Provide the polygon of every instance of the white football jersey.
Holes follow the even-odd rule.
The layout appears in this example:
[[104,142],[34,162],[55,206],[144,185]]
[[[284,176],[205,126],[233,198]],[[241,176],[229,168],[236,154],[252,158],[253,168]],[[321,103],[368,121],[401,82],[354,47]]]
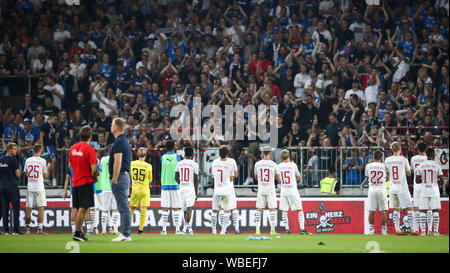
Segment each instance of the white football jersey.
[[369,184],[369,191],[378,191],[385,192],[386,190],[386,165],[382,163],[378,162],[373,162],[368,164],[367,163],[365,170],[365,176],[367,177]]
[[421,194],[422,197],[432,197],[437,194],[439,197],[438,175],[443,175],[442,168],[435,162],[431,160],[427,160],[418,166],[415,172],[416,175],[420,175],[422,179],[422,183]]
[[234,194],[234,189],[233,182],[231,179],[235,174],[235,170],[237,170],[236,162],[232,159],[228,159],[225,161],[223,161],[219,158],[213,161],[211,168],[211,174],[214,179],[214,195],[224,195],[226,196]]
[[27,190],[31,192],[36,192],[45,190],[44,183],[44,175],[47,171],[47,164],[45,159],[38,157],[31,157],[26,160],[24,167],[24,169],[27,173],[28,182],[27,185]]
[[194,174],[198,175],[199,171],[198,165],[194,160],[188,159],[184,159],[177,163],[175,171],[179,173],[180,185],[180,190],[183,192],[187,191],[195,193],[194,180]]
[[390,193],[398,194],[403,192],[408,191],[407,177],[406,172],[411,170],[408,160],[404,157],[400,156],[389,156],[385,161],[385,163],[391,184],[390,185]]
[[[411,158],[411,168],[414,173],[418,166],[423,163],[423,162],[427,160],[427,158],[426,156],[416,155]],[[421,189],[422,184],[417,184],[415,174],[413,179],[414,183],[414,187],[418,189]]]
[[254,169],[254,173],[257,178],[258,184],[258,193],[265,195],[271,195],[276,193],[275,188],[275,176],[277,168],[277,164],[270,160],[261,160],[255,163]]
[[292,162],[283,162],[279,164],[278,164],[276,172],[280,177],[281,185],[281,189],[280,196],[291,196],[297,194],[298,194],[297,183],[297,175],[301,175],[296,164]]

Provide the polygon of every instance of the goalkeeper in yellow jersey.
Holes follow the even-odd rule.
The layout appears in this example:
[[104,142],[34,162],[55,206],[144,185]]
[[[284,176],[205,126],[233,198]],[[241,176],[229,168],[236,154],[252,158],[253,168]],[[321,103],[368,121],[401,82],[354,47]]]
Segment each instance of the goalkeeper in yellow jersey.
[[138,153],[137,151],[138,160],[132,161],[130,168],[130,173],[132,184],[132,193],[130,199],[130,204],[131,216],[133,217],[134,212],[137,207],[140,207],[140,223],[139,227],[138,234],[142,234],[146,219],[146,215],[147,209],[150,205],[150,190],[149,186],[152,181],[152,165],[146,162],[145,161],[147,154],[147,148],[139,148]]

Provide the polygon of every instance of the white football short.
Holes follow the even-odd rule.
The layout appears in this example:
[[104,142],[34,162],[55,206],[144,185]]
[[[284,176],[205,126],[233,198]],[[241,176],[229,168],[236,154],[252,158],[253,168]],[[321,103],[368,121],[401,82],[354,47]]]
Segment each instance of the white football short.
[[177,208],[181,209],[182,207],[181,201],[180,190],[161,190],[161,207],[164,208]]
[[425,197],[421,196],[420,199],[419,206],[419,210],[440,210],[441,208],[440,196],[439,195],[435,195],[432,197]]
[[420,203],[420,200],[421,190],[416,188],[417,187],[414,187],[413,194],[413,207],[419,207]]
[[46,196],[45,190],[44,191],[40,191],[34,192],[27,191],[26,203],[26,207],[28,208],[32,208],[47,207]]
[[379,212],[380,211],[384,211],[388,210],[388,201],[386,192],[378,191],[369,191],[368,195],[368,199],[369,211],[376,211],[378,207]]
[[234,209],[233,208],[232,204],[232,200],[231,200],[233,195],[213,195],[212,206],[212,210],[216,210],[217,211],[221,209],[228,210]]
[[102,210],[104,211],[117,210],[117,203],[113,194],[112,191],[106,191],[102,192]]
[[103,193],[101,192],[99,193],[94,193],[94,207],[92,207],[93,209],[102,210],[102,202],[103,198],[102,197]]
[[279,209],[282,211],[288,211],[290,207],[291,210],[302,210],[302,203],[299,194],[293,194],[295,195],[285,196],[280,196],[280,204]]
[[195,192],[189,191],[180,191],[181,203],[182,209],[185,210],[189,207],[193,207],[195,203]]
[[235,193],[231,195],[229,199],[229,203],[230,209],[231,210],[237,209],[237,200],[236,195]]
[[405,192],[397,193],[390,193],[389,200],[389,207],[395,209],[405,209],[411,207],[412,207],[412,200],[409,191],[403,191]]
[[264,209],[266,206],[266,202],[268,208],[277,208],[277,199],[276,194],[267,195],[259,194],[258,192],[257,197],[256,204],[256,208]]

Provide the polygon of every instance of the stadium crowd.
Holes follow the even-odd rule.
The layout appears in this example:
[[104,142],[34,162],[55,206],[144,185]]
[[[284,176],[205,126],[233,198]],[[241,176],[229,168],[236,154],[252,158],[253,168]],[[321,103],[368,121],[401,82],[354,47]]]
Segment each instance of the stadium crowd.
[[[201,97],[202,105],[278,105],[278,147],[368,147],[388,145],[393,140],[400,141],[411,155],[417,141],[421,139],[431,146],[448,147],[449,84],[448,1],[382,0],[379,6],[367,6],[365,1],[339,0],[187,0],[80,0],[80,5],[69,5],[63,0],[0,0],[0,94],[5,97],[18,92],[12,87],[10,75],[22,76],[33,75],[30,94],[23,86],[24,102],[18,109],[0,104],[0,135],[3,147],[10,141],[20,143],[23,158],[34,142],[43,141],[45,146],[68,148],[79,140],[78,131],[83,125],[90,124],[96,134],[92,145],[98,149],[105,148],[115,140],[109,132],[113,117],[123,117],[133,129],[167,129],[174,120],[168,115],[174,105],[183,104],[192,109],[194,96]],[[255,161],[258,143],[247,140],[230,142],[214,134],[208,139],[202,139],[200,147],[216,147],[229,143],[246,162]],[[152,132],[132,132],[130,141],[135,147],[162,147],[170,136],[166,130]],[[354,150],[343,165],[354,169],[367,155]],[[180,149],[185,144],[198,145],[194,140],[184,139],[176,143]],[[417,129],[381,129],[387,126],[426,127]],[[443,129],[425,126],[448,126]],[[249,147],[248,152],[241,151],[241,147]]]

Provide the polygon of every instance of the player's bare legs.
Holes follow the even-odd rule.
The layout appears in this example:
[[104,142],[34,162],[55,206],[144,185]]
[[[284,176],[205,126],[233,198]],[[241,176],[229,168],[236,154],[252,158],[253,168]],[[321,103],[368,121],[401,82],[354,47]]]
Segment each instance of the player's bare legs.
[[88,220],[88,218],[90,218],[89,212],[89,208],[79,208],[75,217],[75,231],[77,232],[81,232],[83,223],[86,220],[84,219]]
[[192,235],[193,233],[191,234],[192,231],[191,222],[193,207],[187,207],[185,213],[184,212],[185,228],[185,232],[187,231]]
[[386,211],[383,210],[383,211],[378,212],[380,213],[381,223],[381,227],[382,235],[387,235],[387,220]]
[[27,206],[26,210],[25,221],[26,229],[26,233],[27,235],[30,234],[30,226],[29,226],[31,222],[31,216],[32,208],[28,208]]
[[374,235],[374,216],[375,212],[373,211],[369,211],[368,222],[369,220],[369,235]]

